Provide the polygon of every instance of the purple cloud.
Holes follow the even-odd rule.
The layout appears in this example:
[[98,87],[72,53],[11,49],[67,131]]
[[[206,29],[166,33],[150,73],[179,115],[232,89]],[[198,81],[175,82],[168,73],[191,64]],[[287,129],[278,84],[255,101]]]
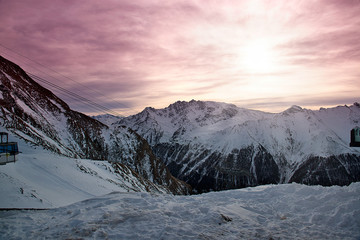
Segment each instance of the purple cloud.
[[[316,107],[320,104],[344,104],[343,100],[348,100],[349,105],[357,99],[360,88],[357,83],[360,63],[360,4],[356,1],[347,0],[343,1],[235,1],[193,1],[179,0],[168,2],[149,0],[120,1],[116,0],[98,1],[37,0],[33,1],[19,1],[1,0],[0,5],[1,36],[0,44],[53,69],[62,75],[54,73],[0,46],[0,54],[28,70],[87,97],[91,96],[97,102],[126,114],[135,113],[148,106],[163,107],[177,100],[203,99],[231,102],[253,107],[260,106],[262,98],[270,111],[281,108],[287,108],[289,103]],[[65,99],[78,110],[94,113],[70,99]],[[312,97],[316,92],[324,98]],[[118,107],[122,103],[130,108]],[[346,91],[347,97],[342,97]]]

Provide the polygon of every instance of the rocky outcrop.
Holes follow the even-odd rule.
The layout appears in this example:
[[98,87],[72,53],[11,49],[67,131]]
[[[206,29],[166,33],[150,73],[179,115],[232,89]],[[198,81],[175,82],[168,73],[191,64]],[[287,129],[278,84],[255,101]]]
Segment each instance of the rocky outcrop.
[[174,176],[183,180],[193,186],[196,191],[201,192],[205,192],[213,190],[218,191],[228,189],[233,189],[251,186],[255,186],[265,184],[275,184],[280,182],[280,175],[278,166],[271,155],[267,152],[265,148],[261,146],[251,146],[241,149],[235,149],[230,153],[226,155],[220,152],[203,149],[193,150],[191,145],[182,145],[178,144],[172,145],[165,143],[163,144],[158,144],[153,147],[155,154],[162,157],[165,162]]
[[191,187],[186,183],[175,178],[170,172],[168,168],[153,152],[147,141],[131,129],[124,126],[118,127],[111,133],[109,143],[110,141],[108,160],[114,162],[120,162],[125,164],[138,173],[138,174],[156,184],[169,188],[171,192],[178,194],[191,194]]
[[320,185],[327,186],[338,185],[342,186],[345,185],[349,185],[350,183],[360,181],[360,156],[353,154],[342,154],[342,155],[326,157],[310,157],[297,168],[292,176],[289,181],[311,185]]

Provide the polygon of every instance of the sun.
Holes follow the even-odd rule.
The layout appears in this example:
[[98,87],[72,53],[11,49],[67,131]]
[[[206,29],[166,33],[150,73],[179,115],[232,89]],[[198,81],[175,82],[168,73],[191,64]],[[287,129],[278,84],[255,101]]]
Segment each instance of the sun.
[[276,55],[273,49],[270,44],[265,41],[253,41],[244,45],[241,50],[240,58],[241,66],[243,70],[249,73],[270,73],[276,69]]

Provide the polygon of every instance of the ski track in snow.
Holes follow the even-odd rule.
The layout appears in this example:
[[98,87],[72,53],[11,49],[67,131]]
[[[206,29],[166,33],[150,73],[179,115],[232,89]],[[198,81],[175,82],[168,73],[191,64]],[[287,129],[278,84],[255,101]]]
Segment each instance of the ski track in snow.
[[0,239],[41,239],[45,238],[54,239],[80,238],[89,239],[272,239],[360,239],[360,183],[354,183],[346,187],[335,186],[331,187],[309,186],[297,184],[272,185],[189,196],[175,196],[164,194],[136,193],[123,193],[117,192],[79,202],[65,207],[41,211],[0,211]]

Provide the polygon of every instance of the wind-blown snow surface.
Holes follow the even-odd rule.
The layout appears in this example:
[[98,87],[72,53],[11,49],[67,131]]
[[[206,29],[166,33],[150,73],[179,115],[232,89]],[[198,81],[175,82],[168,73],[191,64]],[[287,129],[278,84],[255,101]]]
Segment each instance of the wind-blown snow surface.
[[360,183],[353,183],[349,186],[343,187],[335,186],[331,187],[311,186],[296,184],[271,185],[190,196],[175,196],[164,194],[136,193],[121,193],[117,192],[76,203],[68,206],[55,209],[39,211],[14,211],[0,212],[0,239],[65,239],[69,238],[94,239],[360,239]]

